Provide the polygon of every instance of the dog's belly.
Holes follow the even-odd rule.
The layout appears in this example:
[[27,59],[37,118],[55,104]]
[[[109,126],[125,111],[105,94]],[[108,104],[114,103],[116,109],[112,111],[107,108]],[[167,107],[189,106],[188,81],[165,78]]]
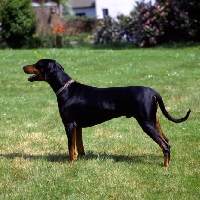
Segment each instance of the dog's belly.
[[80,114],[75,117],[75,121],[77,125],[84,128],[93,126],[99,124],[103,123],[104,122],[112,119],[115,118],[122,117],[120,116],[132,117],[132,115],[128,112],[119,112],[107,110],[102,110],[100,111],[94,110],[92,111],[87,111],[87,113],[83,112],[79,113]]

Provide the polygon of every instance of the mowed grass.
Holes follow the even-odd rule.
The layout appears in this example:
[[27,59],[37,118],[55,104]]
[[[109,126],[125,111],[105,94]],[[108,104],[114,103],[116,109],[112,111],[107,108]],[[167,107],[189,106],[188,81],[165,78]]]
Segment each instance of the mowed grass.
[[[200,47],[169,49],[165,48],[147,49],[112,50],[70,49],[22,50],[0,50],[0,179],[0,199],[67,199],[71,200],[108,199],[145,199],[175,199],[196,200],[200,198],[200,80]],[[21,70],[24,65],[35,63],[39,58],[49,58],[57,60],[74,80],[85,84],[100,87],[140,85],[148,86],[157,90],[162,95],[166,108],[173,117],[183,117],[190,107],[192,111],[190,118],[184,123],[176,124],[169,121],[163,116],[159,109],[158,113],[162,129],[169,139],[172,146],[170,168],[163,167],[163,155],[159,146],[148,137],[141,129],[135,119],[118,118],[90,128],[83,129],[83,136],[86,155],[78,159],[75,163],[71,164],[68,161],[67,141],[63,125],[59,116],[55,94],[45,82],[37,82],[31,83],[27,81],[28,76]]]

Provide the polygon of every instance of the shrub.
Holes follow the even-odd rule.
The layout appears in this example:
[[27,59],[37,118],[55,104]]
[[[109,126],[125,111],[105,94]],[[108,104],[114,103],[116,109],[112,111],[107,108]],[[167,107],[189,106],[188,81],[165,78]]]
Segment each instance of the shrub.
[[[164,25],[164,33],[162,38],[163,42],[170,42],[168,41],[176,42],[185,41],[183,42],[190,40],[192,35],[190,35],[188,31],[190,28],[190,23],[187,7],[184,6],[184,0],[177,1],[173,0],[169,0],[163,2],[157,3],[157,7],[159,8],[159,7],[163,8],[163,10],[164,14],[166,9],[167,10],[166,15],[166,22],[162,25]],[[163,14],[161,13],[160,13],[161,15]]]
[[132,13],[133,19],[134,20],[133,24],[133,28],[135,32],[135,38],[137,42],[138,45],[142,47],[145,46],[156,45],[158,42],[158,38],[164,34],[163,26],[164,22],[166,19],[166,14],[167,10],[164,14],[162,12],[164,8],[160,8],[151,5],[151,2],[147,3],[141,2],[137,2],[136,1],[137,5]]
[[188,15],[188,19],[185,19],[189,21],[188,27],[186,31],[188,33],[187,36],[190,40],[193,40],[199,42],[200,40],[200,14],[199,16],[200,8],[200,1],[198,0],[181,0],[177,1],[173,0],[157,0],[158,5],[162,5],[166,3],[167,2],[171,7],[171,12],[169,15],[171,16],[172,13],[173,16],[173,10],[176,15],[176,19],[180,16],[184,17],[184,15]]
[[32,8],[29,0],[19,0],[21,1],[15,0],[3,0],[2,2],[1,0],[0,13],[0,19],[2,23],[1,25],[2,31],[1,36],[3,40],[7,43],[9,47],[14,48],[20,48],[27,44],[31,39],[30,39],[34,33],[36,29],[36,24],[34,12]]
[[137,2],[136,8],[134,13],[133,11],[134,23],[134,28],[136,32],[136,38],[140,46],[147,46],[166,43],[175,42],[186,41],[191,38],[188,32],[188,28],[190,27],[189,20],[188,12],[184,10],[181,1],[170,0],[166,1],[159,1],[154,5],[152,7],[151,3]]
[[95,36],[95,43],[106,43],[111,42],[122,41],[126,38],[126,41],[133,41],[138,45],[142,47],[149,46],[154,46],[158,44],[180,42],[186,42],[190,41],[199,42],[200,40],[200,17],[199,13],[200,9],[200,4],[199,0],[182,0],[178,1],[174,0],[157,0],[153,6],[151,2],[145,3],[144,1],[136,2],[136,6],[128,17],[124,16],[118,16],[117,20],[109,18],[104,19]]
[[133,31],[131,17],[127,17],[123,15],[119,15],[117,18],[117,20],[115,20],[108,16],[101,22],[96,33],[95,32],[94,41],[95,44],[100,43],[105,43],[103,44],[112,43],[118,43],[124,41],[133,41]]
[[[47,34],[43,32],[42,32],[37,36],[33,37],[31,41],[29,42],[33,42],[29,44],[29,49],[30,47],[33,48],[62,48],[60,47],[64,48],[68,48],[71,47],[70,41],[68,37],[65,35],[62,36],[61,41],[57,41],[57,38],[55,34]],[[57,42],[61,42],[62,43],[57,43]],[[30,45],[31,44],[33,45]]]

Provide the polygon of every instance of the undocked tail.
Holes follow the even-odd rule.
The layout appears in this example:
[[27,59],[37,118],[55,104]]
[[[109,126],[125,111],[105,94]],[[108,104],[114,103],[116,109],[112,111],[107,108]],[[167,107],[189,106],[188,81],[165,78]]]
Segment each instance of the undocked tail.
[[189,116],[191,111],[189,108],[189,110],[185,116],[185,117],[179,119],[175,118],[174,118],[171,116],[169,114],[165,108],[165,106],[163,102],[162,98],[158,93],[153,97],[155,97],[163,114],[167,119],[171,121],[176,123],[180,123],[188,119]]

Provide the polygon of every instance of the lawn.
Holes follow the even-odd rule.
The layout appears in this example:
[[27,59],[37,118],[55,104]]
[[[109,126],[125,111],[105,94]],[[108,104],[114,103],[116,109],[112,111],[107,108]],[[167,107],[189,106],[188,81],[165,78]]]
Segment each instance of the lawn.
[[[0,50],[0,174],[0,199],[64,199],[75,200],[120,199],[153,200],[164,199],[198,200],[200,196],[200,108],[199,104],[200,98],[200,46],[196,47],[176,48],[134,49],[121,50],[76,49],[17,50]],[[37,82],[31,83],[27,81],[28,77],[21,68],[25,65],[34,63],[41,58],[49,58],[57,60],[65,69],[68,74],[76,81],[98,87],[142,85],[154,88],[162,95],[166,108],[173,117],[184,117],[189,108],[193,111],[188,120],[179,124],[172,123],[165,118],[159,109],[158,113],[162,129],[169,139],[172,148],[170,166],[167,168],[163,167],[163,155],[159,146],[148,137],[141,129],[134,118],[121,117],[90,128],[83,129],[83,136],[86,155],[78,159],[75,163],[71,164],[68,161],[67,141],[63,125],[60,119],[55,95],[46,82]]]

